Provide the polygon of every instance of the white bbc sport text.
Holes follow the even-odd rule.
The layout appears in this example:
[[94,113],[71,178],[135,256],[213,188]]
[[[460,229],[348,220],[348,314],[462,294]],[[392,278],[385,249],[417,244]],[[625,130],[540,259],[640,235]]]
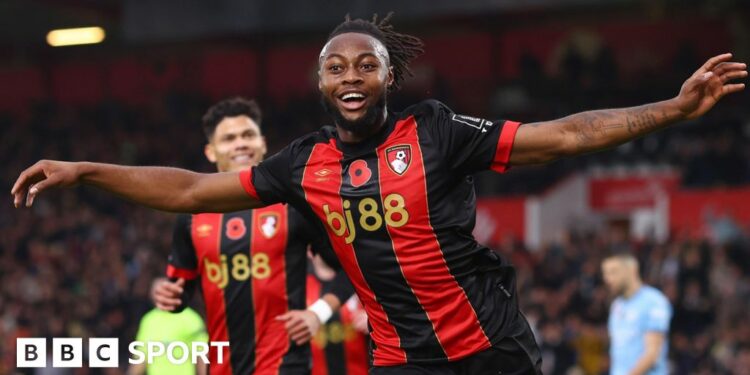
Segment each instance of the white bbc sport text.
[[[210,347],[217,347],[217,363],[222,364],[224,360],[222,347],[228,347],[230,343],[223,341],[214,341],[209,343],[201,342],[191,342],[190,353],[188,356],[188,347],[186,343],[182,342],[172,342],[166,345],[161,342],[155,342],[151,341],[147,342],[136,341],[129,344],[128,350],[132,357],[128,359],[130,364],[141,364],[145,362],[149,364],[153,363],[154,358],[159,357],[166,354],[169,362],[175,364],[182,364],[186,362],[189,356],[192,364],[198,364],[197,358],[201,358],[205,363],[210,364],[208,357]],[[181,348],[182,354],[179,358],[175,357],[175,349]],[[138,350],[145,347],[146,350]]]
[[[208,356],[211,347],[215,347],[217,351],[216,363],[222,364],[224,360],[222,349],[229,346],[228,342],[222,341],[208,342],[191,342],[189,347],[185,342],[174,342],[168,343],[149,341],[134,341],[127,346],[131,357],[128,361],[130,364],[153,363],[154,358],[166,355],[168,362],[175,364],[183,364],[189,360],[192,364],[198,364],[198,357],[206,363],[210,363]],[[52,353],[52,367],[59,368],[83,368],[83,338],[53,338],[51,347]],[[17,338],[16,343],[16,368],[42,368],[47,367],[47,338]],[[90,368],[114,368],[119,367],[119,338],[90,338],[88,342],[88,364]],[[177,348],[181,350],[181,355],[176,355]]]

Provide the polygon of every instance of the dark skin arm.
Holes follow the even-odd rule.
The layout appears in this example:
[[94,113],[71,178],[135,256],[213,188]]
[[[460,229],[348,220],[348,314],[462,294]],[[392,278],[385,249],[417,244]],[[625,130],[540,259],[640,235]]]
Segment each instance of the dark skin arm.
[[164,167],[137,167],[85,162],[69,162],[42,160],[22,172],[13,187],[14,205],[19,208],[24,202],[27,207],[31,206],[36,196],[50,188],[57,187],[73,187],[79,184],[95,186],[142,205],[163,211],[192,213],[207,212],[228,212],[264,206],[261,202],[252,198],[244,191],[238,173],[223,173],[203,174],[181,169]]
[[729,62],[732,54],[723,54],[710,59],[683,84],[679,94],[674,98],[663,101],[630,108],[612,109],[582,112],[556,120],[527,124],[520,127],[516,135],[510,161],[511,165],[520,165],[545,163],[561,157],[578,155],[610,148],[646,135],[680,121],[689,120],[702,116],[726,95],[744,90],[745,85],[741,83],[731,83],[732,80],[748,77],[747,66],[743,63]]

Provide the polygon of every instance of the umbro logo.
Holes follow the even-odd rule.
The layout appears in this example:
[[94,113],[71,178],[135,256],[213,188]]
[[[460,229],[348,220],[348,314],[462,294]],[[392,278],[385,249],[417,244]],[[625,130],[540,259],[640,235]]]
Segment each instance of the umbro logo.
[[328,176],[334,172],[329,169],[325,168],[314,172],[314,174],[319,177],[324,177]]
[[210,235],[213,228],[211,225],[207,224],[203,224],[196,228],[198,237],[206,237]]
[[324,168],[312,173],[319,178],[314,179],[318,182],[328,181],[329,180],[329,176],[335,173],[331,170],[326,168]]

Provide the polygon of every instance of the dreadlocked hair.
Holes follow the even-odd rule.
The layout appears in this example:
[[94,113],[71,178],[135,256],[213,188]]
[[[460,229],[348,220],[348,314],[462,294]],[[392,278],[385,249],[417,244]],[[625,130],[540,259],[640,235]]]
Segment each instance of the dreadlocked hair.
[[372,36],[383,44],[388,52],[394,76],[394,81],[389,90],[398,90],[405,75],[414,76],[409,67],[409,63],[424,52],[423,48],[424,44],[420,39],[412,35],[402,34],[395,31],[393,25],[389,23],[394,12],[389,12],[386,16],[378,21],[378,14],[374,14],[372,20],[368,21],[363,19],[352,19],[348,13],[345,17],[345,21],[338,25],[330,34],[327,41],[329,41],[336,36],[345,33],[361,33]]

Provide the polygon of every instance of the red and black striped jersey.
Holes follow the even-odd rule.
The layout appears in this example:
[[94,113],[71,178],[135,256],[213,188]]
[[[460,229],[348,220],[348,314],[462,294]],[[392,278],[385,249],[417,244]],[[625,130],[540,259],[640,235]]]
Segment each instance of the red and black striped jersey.
[[195,283],[199,282],[206,307],[207,325],[211,341],[229,341],[229,347],[222,352],[223,364],[217,364],[216,353],[211,353],[210,372],[214,374],[277,374],[285,368],[310,368],[310,345],[298,346],[291,342],[282,322],[275,320],[277,316],[293,309],[305,309],[306,303],[307,247],[312,242],[317,251],[326,246],[299,213],[285,205],[278,204],[263,208],[223,214],[211,213],[178,216],[167,272],[169,278],[182,277]]
[[374,366],[383,366],[410,363],[441,363],[460,359],[489,348],[518,327],[516,300],[489,296],[488,283],[482,278],[480,257],[490,251],[476,242],[472,235],[475,218],[475,194],[471,174],[488,168],[503,173],[507,168],[518,123],[509,121],[492,121],[456,114],[440,102],[427,100],[398,113],[389,113],[386,123],[379,132],[361,143],[347,145],[338,138],[335,128],[329,126],[297,140],[259,165],[241,173],[240,178],[247,193],[267,204],[286,201],[316,223],[324,231],[366,310],[372,330]]
[[[311,342],[313,365],[311,375],[367,375],[369,366],[368,345],[369,339],[367,335],[356,330],[353,326],[354,314],[364,314],[364,311],[357,297],[353,296],[340,307],[339,311],[335,312],[326,324],[322,325],[320,329]],[[307,281],[307,298],[308,306],[321,296],[321,282],[312,274],[308,274]]]

